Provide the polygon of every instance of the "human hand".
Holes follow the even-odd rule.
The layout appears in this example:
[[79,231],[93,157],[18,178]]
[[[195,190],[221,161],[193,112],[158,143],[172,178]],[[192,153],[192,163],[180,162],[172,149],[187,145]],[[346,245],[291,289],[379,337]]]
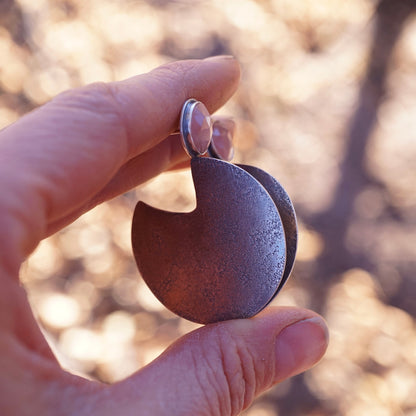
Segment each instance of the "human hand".
[[322,357],[327,345],[326,328],[322,318],[310,311],[294,308],[270,308],[251,319],[230,321],[205,326],[181,338],[153,362],[127,379],[110,386],[87,380],[64,371],[54,357],[33,316],[24,290],[19,283],[19,268],[41,240],[66,225],[96,205],[128,190],[165,170],[181,165],[187,158],[181,147],[178,136],[170,134],[176,130],[182,105],[190,96],[202,101],[212,113],[227,101],[237,87],[240,69],[234,59],[225,57],[200,61],[176,62],[122,82],[107,84],[96,84],[64,93],[0,132],[0,276],[2,289],[0,295],[0,414],[9,415],[200,415],[236,415],[253,401],[256,396],[273,385],[312,366]]

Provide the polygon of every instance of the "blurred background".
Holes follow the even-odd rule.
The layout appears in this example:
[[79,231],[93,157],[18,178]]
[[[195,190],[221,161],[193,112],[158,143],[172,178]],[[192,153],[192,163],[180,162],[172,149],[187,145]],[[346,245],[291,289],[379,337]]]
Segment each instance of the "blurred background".
[[[416,260],[416,0],[393,0],[230,0],[226,1],[110,0],[0,0],[0,129],[64,90],[95,81],[115,81],[143,72],[168,61],[233,53],[243,65],[241,89],[220,114],[232,116],[238,123],[235,161],[255,165],[274,175],[289,191],[299,216],[300,244],[293,276],[273,304],[309,307],[325,315],[330,328],[331,340],[327,355],[316,368],[272,389],[245,412],[245,416],[310,415],[397,415],[416,416],[416,281],[414,273]],[[174,340],[198,326],[169,313],[146,288],[138,274],[130,249],[131,213],[138,199],[167,210],[193,209],[193,185],[188,171],[164,174],[149,183],[93,210],[59,233],[43,242],[22,270],[22,277],[39,320],[63,365],[74,372],[108,382],[121,380],[153,359]]]

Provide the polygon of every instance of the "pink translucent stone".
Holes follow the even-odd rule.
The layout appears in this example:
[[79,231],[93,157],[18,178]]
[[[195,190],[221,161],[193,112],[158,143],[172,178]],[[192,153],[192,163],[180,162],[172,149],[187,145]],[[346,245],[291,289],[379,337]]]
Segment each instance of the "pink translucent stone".
[[214,154],[214,156],[226,161],[230,161],[233,157],[234,153],[233,144],[232,142],[235,125],[233,121],[228,119],[222,120],[221,119],[214,122],[213,127],[212,141],[211,148]]
[[192,147],[198,154],[202,154],[206,153],[210,143],[212,134],[212,123],[211,118],[207,109],[202,103],[197,103],[193,109],[190,122],[189,141]]

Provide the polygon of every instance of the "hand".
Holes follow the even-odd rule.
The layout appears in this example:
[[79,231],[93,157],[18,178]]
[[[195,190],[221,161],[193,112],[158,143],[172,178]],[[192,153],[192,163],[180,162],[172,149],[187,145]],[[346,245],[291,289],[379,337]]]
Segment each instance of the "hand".
[[33,316],[24,290],[19,283],[19,267],[41,240],[69,223],[94,206],[128,190],[165,170],[181,165],[187,158],[181,148],[178,136],[170,134],[177,128],[181,106],[187,98],[193,97],[203,102],[212,113],[227,101],[238,86],[240,68],[234,59],[227,57],[199,61],[183,61],[160,67],[149,73],[116,83],[91,85],[65,93],[0,132],[0,283],[0,414],[9,415],[211,415],[235,415],[250,404],[257,395],[279,381],[305,370],[318,361],[326,350],[327,336],[324,321],[311,311],[292,308],[270,308],[252,319],[231,321],[205,326],[181,338],[156,360],[124,381],[108,386],[72,375],[62,370],[52,353]]

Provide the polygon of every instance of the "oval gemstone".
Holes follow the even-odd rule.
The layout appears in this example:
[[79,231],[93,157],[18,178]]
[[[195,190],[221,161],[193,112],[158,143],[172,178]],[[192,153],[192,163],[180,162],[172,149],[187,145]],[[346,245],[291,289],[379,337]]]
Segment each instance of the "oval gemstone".
[[193,107],[190,120],[189,137],[189,141],[194,151],[201,155],[206,153],[210,144],[211,139],[212,135],[212,123],[210,115],[207,109],[204,104],[199,102]]
[[232,143],[235,124],[232,120],[226,119],[220,119],[215,121],[213,125],[213,129],[212,140],[210,150],[214,157],[227,161],[230,161],[233,157],[234,154],[233,143]]

